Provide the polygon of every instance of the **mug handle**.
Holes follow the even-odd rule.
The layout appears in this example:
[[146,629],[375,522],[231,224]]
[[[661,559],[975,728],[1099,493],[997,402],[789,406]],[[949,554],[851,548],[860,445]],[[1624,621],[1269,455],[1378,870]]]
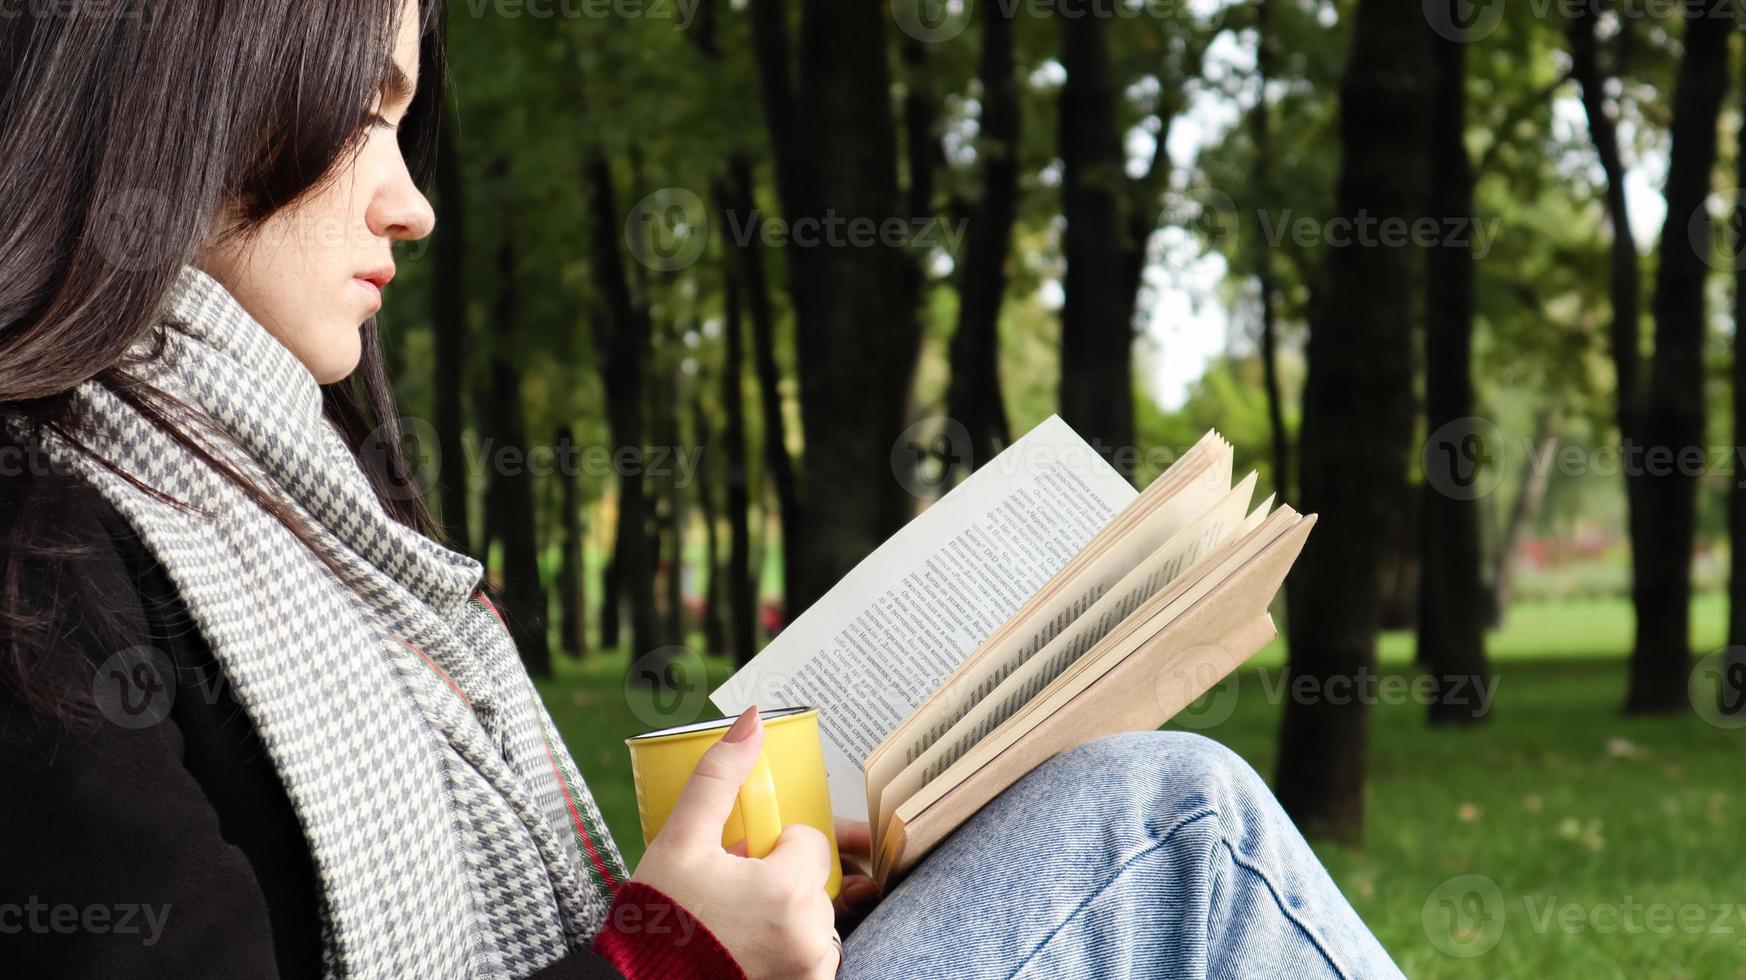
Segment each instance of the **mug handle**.
[[765,753],[760,752],[753,770],[741,787],[738,794],[738,804],[746,836],[747,856],[755,858],[766,857],[772,850],[783,829],[772,771]]

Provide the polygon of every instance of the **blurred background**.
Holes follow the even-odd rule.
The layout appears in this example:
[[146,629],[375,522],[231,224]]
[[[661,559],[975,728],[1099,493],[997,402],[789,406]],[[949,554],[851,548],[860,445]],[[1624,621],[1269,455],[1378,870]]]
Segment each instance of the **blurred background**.
[[1210,427],[1236,443],[1239,468],[1321,521],[1276,608],[1282,638],[1172,723],[1230,744],[1266,776],[1352,901],[1410,977],[1746,977],[1746,892],[1740,879],[1746,767],[1746,478],[1738,442],[1746,382],[1732,342],[1746,305],[1743,10],[1737,0],[891,0],[454,0],[448,17],[453,90],[434,196],[439,230],[407,253],[383,321],[421,482],[456,546],[487,561],[525,655],[629,858],[642,850],[623,737],[715,714],[706,694],[903,522],[1040,420],[1057,412],[1142,487]]

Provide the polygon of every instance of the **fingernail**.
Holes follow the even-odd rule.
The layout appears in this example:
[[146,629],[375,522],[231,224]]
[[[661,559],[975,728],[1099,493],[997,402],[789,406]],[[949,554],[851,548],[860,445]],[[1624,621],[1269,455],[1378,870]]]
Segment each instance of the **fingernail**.
[[752,734],[758,723],[757,707],[754,705],[747,708],[736,720],[723,736],[722,740],[726,742],[739,742],[744,740]]

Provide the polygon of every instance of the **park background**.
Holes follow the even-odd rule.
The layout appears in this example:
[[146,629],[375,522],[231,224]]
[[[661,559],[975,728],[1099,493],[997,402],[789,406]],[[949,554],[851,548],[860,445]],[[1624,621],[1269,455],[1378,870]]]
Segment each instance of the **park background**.
[[406,249],[381,322],[424,492],[456,547],[485,559],[526,659],[631,861],[642,851],[623,737],[715,714],[704,695],[904,521],[1039,420],[1057,412],[1142,486],[1209,427],[1229,437],[1264,487],[1321,520],[1274,611],[1283,636],[1174,723],[1232,745],[1262,773],[1409,977],[1746,977],[1746,889],[1740,876],[1746,643],[1746,499],[1736,447],[1746,390],[1732,340],[1746,305],[1743,13],[1735,1],[1159,0],[454,0],[448,14],[449,102],[433,190],[438,232]]

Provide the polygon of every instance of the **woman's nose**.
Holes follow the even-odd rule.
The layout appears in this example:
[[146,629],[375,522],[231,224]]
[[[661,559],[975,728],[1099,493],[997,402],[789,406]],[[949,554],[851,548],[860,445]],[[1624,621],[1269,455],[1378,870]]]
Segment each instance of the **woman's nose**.
[[395,240],[414,241],[428,236],[434,228],[435,216],[431,204],[406,174],[402,173],[378,197],[372,209],[369,222],[372,233]]

